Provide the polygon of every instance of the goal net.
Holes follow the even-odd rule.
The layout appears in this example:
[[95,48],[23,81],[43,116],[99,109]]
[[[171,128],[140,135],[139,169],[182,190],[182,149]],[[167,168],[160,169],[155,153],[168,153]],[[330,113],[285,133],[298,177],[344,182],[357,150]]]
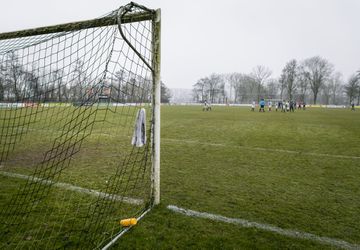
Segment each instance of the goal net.
[[98,19],[9,33],[0,34],[0,241],[0,249],[55,249],[62,248],[87,249],[104,248],[125,229],[118,223],[121,219],[142,217],[158,199],[158,180],[155,171],[158,167],[159,131],[159,41],[160,13],[134,3],[130,3]]

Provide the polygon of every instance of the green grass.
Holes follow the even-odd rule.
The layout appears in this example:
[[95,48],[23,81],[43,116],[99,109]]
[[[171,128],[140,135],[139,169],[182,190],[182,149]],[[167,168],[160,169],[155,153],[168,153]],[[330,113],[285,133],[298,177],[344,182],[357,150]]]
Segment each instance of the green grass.
[[[76,249],[80,246],[84,248],[91,248],[104,245],[110,239],[112,235],[120,230],[119,220],[138,215],[146,208],[150,198],[150,161],[146,162],[142,158],[147,147],[133,148],[130,143],[134,120],[132,116],[137,109],[131,107],[114,113],[110,113],[103,109],[98,110],[94,107],[76,109],[72,107],[67,108],[55,107],[50,109],[46,108],[36,109],[0,110],[0,119],[1,148],[0,152],[9,152],[7,160],[1,167],[0,171],[11,172],[24,175],[33,175],[37,178],[43,178],[55,182],[60,182],[113,194],[120,196],[141,199],[145,202],[141,205],[128,205],[122,202],[111,202],[93,195],[82,194],[78,192],[62,190],[57,187],[51,187],[37,181],[27,181],[0,175],[1,190],[0,201],[0,218],[3,222],[0,226],[0,248],[12,249],[17,247],[22,248],[28,248],[47,249],[50,244],[57,248],[69,248]],[[16,117],[15,121],[8,119],[10,115]],[[79,150],[81,143],[81,150],[74,155],[70,154]],[[11,135],[17,135],[25,131],[21,137]],[[71,119],[77,116],[81,119]],[[30,123],[28,127],[22,124]],[[129,122],[123,121],[129,118]],[[20,221],[20,226],[16,225]]]
[[[187,217],[167,210],[166,206],[170,204],[194,210],[269,224],[286,229],[292,229],[346,241],[360,245],[360,159],[351,156],[360,157],[360,113],[341,109],[325,109],[315,108],[293,113],[268,112],[264,113],[250,112],[248,108],[230,107],[214,107],[212,112],[203,112],[201,107],[185,106],[162,106],[161,144],[161,205],[152,210],[138,225],[118,241],[114,248],[139,249],[282,249],[329,249],[333,247],[306,240],[295,239],[256,229],[242,228],[238,226],[203,219]],[[60,181],[99,190],[105,188],[105,180],[111,178],[118,163],[115,157],[117,153],[113,145],[126,144],[131,131],[131,122],[126,121],[126,117],[119,117],[110,112],[105,123],[98,123],[94,125],[93,135],[87,138],[82,151],[75,157],[74,162],[65,172]],[[9,163],[13,172],[30,173],[32,168],[25,168],[20,163],[27,159],[36,159],[37,152],[50,143],[36,130],[22,140],[37,144],[37,147],[28,147],[16,148],[12,154],[14,160]],[[50,140],[59,132],[50,122],[47,128],[52,130]],[[102,120],[105,112],[101,110],[96,119]],[[103,132],[116,136],[102,137]],[[4,187],[9,180],[1,179]],[[0,195],[0,199],[7,199],[6,195]]]
[[[183,249],[191,248],[230,249],[257,248],[268,249],[291,248],[300,249],[332,247],[307,241],[289,238],[258,230],[241,228],[235,226],[177,215],[166,210],[165,206],[171,204],[190,209],[274,225],[286,229],[293,229],[327,237],[345,240],[351,243],[360,244],[360,159],[350,159],[331,157],[335,155],[360,156],[360,113],[347,110],[313,109],[292,113],[268,112],[264,113],[252,112],[245,108],[225,107],[215,107],[212,112],[202,112],[199,107],[173,107],[163,106],[162,111],[161,183],[162,205],[146,218],[119,242],[118,246],[159,249],[176,248]],[[253,148],[278,149],[300,152],[293,153],[257,150]],[[330,156],[309,155],[305,153],[326,154]]]

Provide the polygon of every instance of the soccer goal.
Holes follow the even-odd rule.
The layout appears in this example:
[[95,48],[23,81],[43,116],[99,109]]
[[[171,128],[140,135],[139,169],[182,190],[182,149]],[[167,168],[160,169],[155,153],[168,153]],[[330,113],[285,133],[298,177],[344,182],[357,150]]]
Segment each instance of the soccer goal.
[[134,3],[130,3],[97,19],[0,34],[0,245],[0,249],[106,249],[128,229],[119,221],[130,218],[141,219],[152,207],[160,202],[160,22],[160,10],[152,10]]

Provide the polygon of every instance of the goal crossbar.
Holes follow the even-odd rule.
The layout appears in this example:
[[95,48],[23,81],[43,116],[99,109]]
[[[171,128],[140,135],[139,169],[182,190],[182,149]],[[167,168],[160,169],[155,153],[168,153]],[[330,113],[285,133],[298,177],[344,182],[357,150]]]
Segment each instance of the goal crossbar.
[[[63,24],[57,25],[47,26],[31,29],[22,30],[13,32],[0,33],[0,40],[4,40],[18,38],[34,36],[55,33],[76,31],[85,29],[101,27],[114,25],[118,25],[118,20],[116,15],[108,17],[104,17],[96,19],[74,22]],[[150,10],[151,12],[147,11],[125,15],[125,16],[121,17],[121,22],[122,24],[138,22],[150,20],[154,19],[154,11]]]

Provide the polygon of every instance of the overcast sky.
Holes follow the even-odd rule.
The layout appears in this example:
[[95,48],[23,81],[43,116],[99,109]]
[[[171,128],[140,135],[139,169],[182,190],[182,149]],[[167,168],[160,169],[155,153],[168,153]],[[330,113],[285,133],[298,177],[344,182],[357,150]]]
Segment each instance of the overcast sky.
[[[345,80],[360,67],[360,0],[223,0],[219,1],[211,0],[183,0],[179,1],[163,0],[138,0],[137,3],[142,4],[150,8],[162,8],[162,79],[169,88],[190,88],[199,79],[212,73],[228,73],[235,72],[248,73],[257,65],[264,65],[273,71],[272,77],[278,77],[286,62],[293,58],[300,60],[317,55],[324,57],[334,64],[335,69],[343,73]],[[56,1],[44,0],[1,0],[0,32],[4,32],[94,18],[102,15],[129,2],[120,0],[61,0]]]

